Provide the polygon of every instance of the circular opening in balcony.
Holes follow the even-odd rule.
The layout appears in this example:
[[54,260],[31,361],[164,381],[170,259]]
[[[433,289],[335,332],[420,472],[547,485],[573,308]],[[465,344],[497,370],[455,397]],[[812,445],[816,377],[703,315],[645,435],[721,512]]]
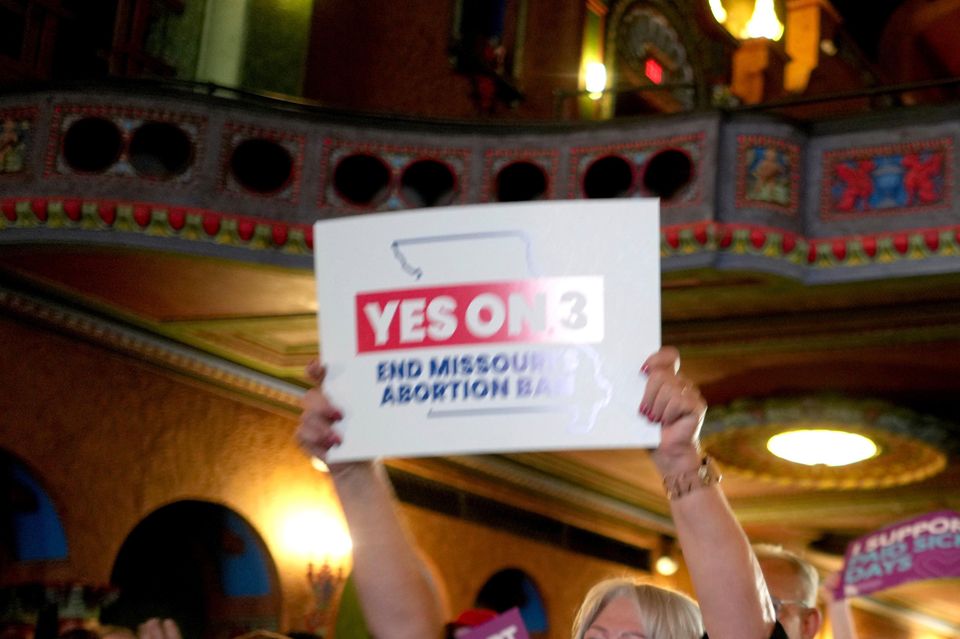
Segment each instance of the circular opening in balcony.
[[354,154],[341,159],[334,170],[333,179],[334,188],[340,197],[349,202],[358,205],[369,205],[377,203],[385,197],[390,180],[390,171],[384,161],[375,156],[367,154]]
[[188,135],[179,127],[174,124],[161,122],[146,122],[134,132],[129,145],[129,161],[140,176],[159,179],[169,179],[185,172],[193,160],[193,146]]
[[414,207],[429,207],[449,204],[454,198],[456,186],[456,179],[450,167],[444,163],[434,160],[425,159],[414,162],[404,170],[401,179],[402,194],[406,202]]
[[281,145],[274,141],[263,139],[249,139],[237,144],[230,158],[230,167],[233,175],[240,185],[250,191],[261,194],[276,193],[289,183],[293,170],[293,160],[289,152]]
[[585,196],[591,199],[614,198],[627,195],[632,191],[635,177],[633,167],[626,159],[620,156],[605,156],[594,161],[586,170],[583,181],[583,191]]
[[668,149],[656,153],[648,162],[643,173],[643,185],[648,192],[659,197],[663,200],[669,200],[690,183],[693,176],[693,164],[689,155],[682,151],[674,149]]
[[547,191],[547,176],[541,167],[528,161],[518,161],[510,164],[501,169],[496,177],[496,200],[502,202],[530,201],[542,198]]
[[78,120],[71,125],[64,136],[62,150],[64,160],[74,171],[89,173],[100,173],[105,171],[120,158],[123,144],[121,132],[113,122],[102,118],[89,117]]

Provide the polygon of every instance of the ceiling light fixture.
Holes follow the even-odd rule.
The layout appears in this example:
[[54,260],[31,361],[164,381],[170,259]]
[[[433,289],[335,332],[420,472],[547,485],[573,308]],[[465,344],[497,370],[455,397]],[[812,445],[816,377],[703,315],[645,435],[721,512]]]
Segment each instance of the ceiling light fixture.
[[825,489],[855,489],[899,486],[923,480],[945,469],[952,434],[950,425],[938,419],[881,400],[819,395],[795,397],[739,400],[727,406],[710,407],[703,429],[703,446],[726,472],[788,485]]
[[813,466],[820,464],[833,467],[849,465],[866,460],[878,454],[879,450],[876,444],[868,437],[855,433],[829,429],[799,429],[782,432],[769,438],[767,442],[767,449],[776,456],[795,463]]

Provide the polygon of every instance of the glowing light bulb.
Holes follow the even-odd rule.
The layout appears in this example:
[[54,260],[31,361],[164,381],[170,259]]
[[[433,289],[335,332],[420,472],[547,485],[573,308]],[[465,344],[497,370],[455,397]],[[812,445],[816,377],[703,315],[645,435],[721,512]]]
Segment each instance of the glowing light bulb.
[[326,563],[341,564],[352,550],[352,541],[343,523],[329,513],[315,509],[306,509],[293,512],[285,519],[282,531],[283,546],[289,554],[305,562],[313,562],[319,565]]
[[585,87],[588,93],[588,97],[593,100],[597,100],[601,98],[606,87],[607,79],[607,75],[605,65],[599,62],[591,62],[586,64],[585,73]]
[[765,38],[776,41],[783,37],[784,27],[777,17],[774,5],[774,0],[757,0],[751,17],[745,26],[741,34],[741,39],[760,38]]
[[664,576],[673,576],[679,569],[679,565],[677,561],[668,555],[663,555],[657,559],[655,563],[655,570],[660,574]]
[[807,465],[845,466],[874,457],[879,450],[876,444],[870,439],[859,434],[827,429],[802,429],[780,433],[770,438],[767,443],[767,449],[776,456],[792,462]]
[[720,0],[709,0],[709,5],[715,19],[722,24],[726,22],[728,15]]

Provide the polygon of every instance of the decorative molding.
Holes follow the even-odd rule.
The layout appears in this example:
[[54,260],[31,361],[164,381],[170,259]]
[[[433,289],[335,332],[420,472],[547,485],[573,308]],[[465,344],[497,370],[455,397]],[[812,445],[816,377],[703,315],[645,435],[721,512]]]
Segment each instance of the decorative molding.
[[[238,215],[205,209],[136,201],[84,199],[80,197],[12,198],[0,200],[0,233],[7,229],[50,229],[89,232],[133,233],[159,238],[173,238],[260,250],[271,250],[298,255],[310,255],[313,243],[312,226]],[[123,244],[119,235],[117,244]]]
[[739,135],[737,139],[736,164],[736,207],[740,209],[762,209],[786,215],[792,218],[798,215],[800,207],[801,146],[780,138],[755,135]]
[[79,310],[0,286],[0,310],[18,317],[29,324],[55,329],[59,332],[173,371],[208,384],[240,394],[292,415],[298,412],[304,389],[270,377],[199,351]]
[[[312,226],[238,215],[212,210],[149,202],[67,197],[6,198],[0,201],[0,231],[19,229],[142,234],[156,239],[171,238],[258,250],[278,251],[294,255],[309,256],[313,246]],[[661,230],[661,259],[700,254],[734,255],[781,263],[805,273],[816,271],[851,270],[876,265],[911,264],[934,258],[960,259],[960,224],[889,232],[809,239],[787,229],[753,224],[699,222],[664,226]],[[117,235],[117,244],[123,244],[122,235]]]
[[906,143],[828,151],[822,156],[820,219],[828,221],[926,213],[933,211],[951,210],[953,205],[954,140],[948,137]]

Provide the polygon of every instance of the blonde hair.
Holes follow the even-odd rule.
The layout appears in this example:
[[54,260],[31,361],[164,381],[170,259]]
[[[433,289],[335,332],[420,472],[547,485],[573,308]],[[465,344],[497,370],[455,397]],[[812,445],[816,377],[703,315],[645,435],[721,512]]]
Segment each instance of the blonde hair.
[[815,607],[819,583],[819,576],[816,570],[812,565],[797,554],[778,545],[758,543],[753,545],[753,549],[758,561],[771,560],[778,560],[788,563],[801,582],[804,604],[809,607]]
[[693,599],[680,592],[643,583],[635,579],[626,578],[607,579],[593,586],[586,596],[575,618],[572,631],[572,639],[582,639],[590,626],[608,603],[615,598],[623,596],[629,597],[636,601],[640,608],[645,632],[649,639],[700,639],[704,633],[703,624],[699,608]]

